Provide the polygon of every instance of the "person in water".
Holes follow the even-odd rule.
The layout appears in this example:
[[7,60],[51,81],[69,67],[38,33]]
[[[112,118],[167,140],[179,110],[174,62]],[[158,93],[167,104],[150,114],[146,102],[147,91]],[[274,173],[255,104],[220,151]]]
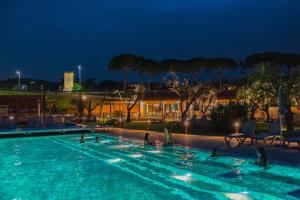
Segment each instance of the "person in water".
[[144,139],[144,145],[147,145],[156,146],[155,142],[150,140],[150,134],[148,133],[146,133]]
[[95,143],[99,143],[100,141],[100,137],[98,135],[95,140]]
[[85,134],[83,133],[81,134],[80,143],[84,143],[85,141]]
[[170,134],[170,127],[166,127],[164,130],[164,146],[169,146],[173,144],[171,132]]
[[265,148],[262,147],[258,147],[257,149],[257,153],[258,159],[256,163],[258,165],[262,167],[266,168],[268,163],[268,160]]
[[212,151],[212,152],[210,156],[211,157],[220,157],[224,155],[218,151],[218,148],[214,148]]

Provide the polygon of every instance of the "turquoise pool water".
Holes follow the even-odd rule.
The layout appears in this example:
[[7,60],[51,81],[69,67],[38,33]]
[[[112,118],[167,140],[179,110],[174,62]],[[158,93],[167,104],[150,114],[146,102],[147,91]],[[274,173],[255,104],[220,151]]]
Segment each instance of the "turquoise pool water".
[[209,158],[209,152],[202,151],[195,149],[179,147],[167,147],[163,148],[145,147],[140,145],[140,141],[104,135],[101,135],[101,143],[95,143],[95,134],[89,134],[86,143],[80,144],[78,135],[5,139],[0,139],[0,199],[109,199],[113,200],[122,199],[152,200],[159,199],[169,200],[178,199],[295,199],[300,192],[300,169],[272,164],[268,169],[264,170],[254,165],[254,160],[229,157],[215,158]]

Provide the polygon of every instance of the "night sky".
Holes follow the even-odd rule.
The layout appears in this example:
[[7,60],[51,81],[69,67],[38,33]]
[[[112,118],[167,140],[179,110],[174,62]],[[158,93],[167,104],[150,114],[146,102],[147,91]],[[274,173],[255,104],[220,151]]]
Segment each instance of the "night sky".
[[[83,68],[83,78],[93,77],[98,80],[109,79],[122,80],[120,73],[108,72],[107,64],[112,56],[122,53],[128,52],[154,59],[178,58],[185,59],[198,56],[205,57],[231,57],[239,60],[252,53],[267,51],[273,51],[290,52],[300,54],[300,0],[295,0],[0,0],[0,79],[14,77],[16,69],[22,70],[23,76],[51,80],[61,80],[64,70],[73,70],[77,64],[81,64]],[[136,75],[131,75],[131,79],[138,80]],[[226,76],[231,76],[229,71]]]

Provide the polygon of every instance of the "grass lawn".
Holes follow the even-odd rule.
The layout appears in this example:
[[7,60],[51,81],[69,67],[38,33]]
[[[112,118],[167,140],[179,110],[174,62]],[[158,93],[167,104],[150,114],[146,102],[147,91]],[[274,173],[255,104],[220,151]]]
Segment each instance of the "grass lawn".
[[10,95],[41,95],[41,93],[37,93],[22,91],[12,91],[0,90],[0,96],[3,95],[1,96]]

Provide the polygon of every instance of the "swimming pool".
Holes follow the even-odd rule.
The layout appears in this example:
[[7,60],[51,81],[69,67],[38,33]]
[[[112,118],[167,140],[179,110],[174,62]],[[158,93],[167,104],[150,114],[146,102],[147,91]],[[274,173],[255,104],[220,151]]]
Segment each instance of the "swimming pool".
[[253,165],[254,160],[230,157],[214,158],[209,158],[209,152],[201,151],[196,149],[179,147],[168,147],[162,148],[146,147],[140,146],[140,141],[101,134],[101,143],[94,143],[96,134],[89,134],[84,144],[79,143],[80,135],[74,135],[5,139],[0,139],[0,199],[127,199],[163,199],[167,200],[178,199],[295,199],[300,192],[300,169],[273,164],[265,170]]

